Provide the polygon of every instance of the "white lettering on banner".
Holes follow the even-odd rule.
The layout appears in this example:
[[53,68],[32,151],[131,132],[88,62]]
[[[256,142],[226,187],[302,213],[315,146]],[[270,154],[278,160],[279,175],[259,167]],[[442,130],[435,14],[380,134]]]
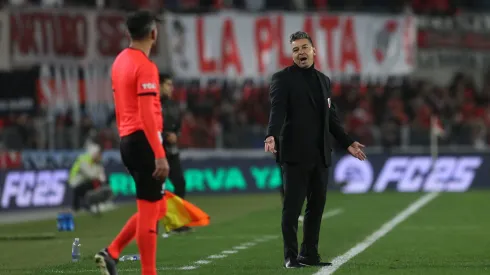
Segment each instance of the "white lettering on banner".
[[410,73],[413,68],[413,53],[415,49],[415,18],[402,16],[332,15],[315,14],[311,15],[269,13],[264,15],[241,14],[230,12],[202,16],[169,14],[169,21],[174,24],[166,24],[168,37],[172,45],[171,56],[174,70],[179,77],[190,78],[202,76],[217,77],[221,76],[248,77],[268,76],[272,73],[292,64],[292,60],[288,38],[291,33],[300,29],[307,31],[314,41],[317,53],[315,63],[316,68],[328,74],[402,75]]
[[477,156],[463,157],[454,157],[446,156],[440,157],[433,163],[432,158],[428,156],[416,157],[408,157],[403,156],[390,158],[386,160],[378,176],[373,176],[374,171],[369,161],[361,162],[350,156],[346,156],[339,160],[334,171],[334,178],[336,182],[344,182],[348,183],[341,189],[345,193],[363,193],[372,190],[376,192],[384,192],[390,184],[396,184],[397,191],[402,192],[417,192],[421,191],[430,192],[448,191],[451,192],[463,192],[469,189],[475,176],[476,170],[482,165],[482,158]]
[[[117,11],[102,11],[71,9],[28,9],[26,10],[15,10],[9,11],[10,17],[10,50],[12,66],[29,65],[43,63],[78,63],[88,64],[92,62],[112,62],[114,57],[122,50],[127,47],[129,42],[125,27],[125,14]],[[152,59],[161,69],[165,68],[166,63],[163,57],[164,48],[161,38],[152,51]]]
[[2,194],[1,204],[2,208],[19,207],[17,208],[35,207],[58,206],[62,204],[65,196],[66,183],[64,183],[68,178],[68,170],[56,170],[54,171],[19,171],[9,172],[5,178],[4,186]]

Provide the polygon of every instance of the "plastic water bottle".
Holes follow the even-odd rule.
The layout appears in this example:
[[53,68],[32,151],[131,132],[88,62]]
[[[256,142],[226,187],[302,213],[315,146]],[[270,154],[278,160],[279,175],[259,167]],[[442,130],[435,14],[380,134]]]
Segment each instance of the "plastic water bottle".
[[119,261],[121,262],[126,261],[138,261],[140,260],[140,256],[139,254],[135,254],[133,255],[125,255],[121,257],[120,257]]
[[72,246],[72,262],[76,262],[80,261],[81,257],[80,246],[81,246],[79,238],[75,238],[73,243]]

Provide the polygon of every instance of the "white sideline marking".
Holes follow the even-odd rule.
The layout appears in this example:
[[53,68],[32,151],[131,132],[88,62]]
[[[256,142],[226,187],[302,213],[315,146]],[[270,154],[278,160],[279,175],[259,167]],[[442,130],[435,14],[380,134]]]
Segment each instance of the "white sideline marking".
[[239,251],[233,250],[226,250],[221,252],[224,254],[234,254],[238,252]]
[[[237,246],[235,246],[230,250],[223,250],[220,254],[208,256],[207,259],[220,259],[228,257],[230,255],[235,254],[239,252],[239,250],[245,250],[250,248],[258,244],[270,241],[280,237],[277,235],[264,235],[266,236],[259,237],[249,242],[243,243]],[[344,211],[341,209],[334,209],[324,213],[322,216],[322,219],[325,219],[333,217],[342,213]],[[193,263],[193,267],[197,268],[201,265],[201,261],[197,261]],[[207,264],[211,263],[211,261],[207,261]],[[184,267],[180,269],[184,271]]]
[[193,270],[199,268],[199,266],[186,266],[179,268],[179,270]]
[[387,222],[383,225],[376,231],[342,255],[338,256],[332,260],[332,265],[330,266],[321,268],[318,272],[314,273],[314,275],[328,275],[332,274],[339,268],[344,264],[354,257],[361,253],[366,249],[395,228],[399,224],[404,221],[409,217],[414,214],[418,212],[421,208],[434,199],[440,194],[438,193],[427,193],[415,201],[402,211],[397,214],[394,218]]
[[220,259],[228,257],[226,256],[228,255],[219,254],[217,255],[211,255],[206,258],[211,259]]
[[264,235],[249,242],[243,243],[239,245],[233,247],[232,249],[223,251],[218,254],[212,255],[206,257],[206,260],[199,260],[193,263],[189,266],[185,266],[180,268],[180,270],[189,270],[189,267],[192,267],[192,269],[196,269],[200,267],[205,264],[209,264],[212,263],[211,259],[222,259],[239,252],[238,250],[242,250],[242,251],[250,248],[258,244],[259,243],[263,243],[278,238],[278,236],[276,235]]
[[[179,267],[157,267],[157,271],[172,270],[194,270],[199,268],[204,265],[211,264],[213,259],[222,259],[239,252],[238,250],[246,250],[258,244],[263,243],[279,238],[279,235],[264,235],[254,239],[251,241],[243,243],[233,247],[232,249],[222,251],[218,254],[210,255],[201,260],[195,261],[190,265]],[[57,274],[71,274],[93,272],[99,272],[99,269],[80,269],[76,270],[48,270],[52,273]],[[334,209],[324,213],[321,219],[325,219],[333,217],[342,213],[344,211],[341,209]],[[117,271],[123,273],[126,272],[138,272],[141,270],[138,268],[122,268]]]
[[201,260],[194,262],[197,264],[204,265],[202,264],[207,264],[211,263],[211,261],[205,260]]

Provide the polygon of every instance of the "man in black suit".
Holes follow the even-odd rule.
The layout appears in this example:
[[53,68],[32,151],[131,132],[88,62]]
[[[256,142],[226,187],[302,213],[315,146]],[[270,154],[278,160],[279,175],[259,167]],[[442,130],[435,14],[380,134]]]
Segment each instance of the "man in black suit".
[[[175,188],[174,193],[181,198],[185,198],[186,192],[186,184],[180,158],[180,151],[178,145],[178,137],[180,133],[182,116],[179,103],[172,99],[173,91],[173,81],[171,76],[167,74],[161,74],[160,79],[161,85],[160,90],[162,111],[164,124],[162,136],[163,144],[167,155],[167,159],[170,167],[169,178]],[[191,231],[191,228],[184,226],[173,231],[173,233],[186,233]]]
[[[271,79],[270,90],[271,109],[265,145],[265,151],[276,154],[276,159],[282,166],[282,173],[284,185],[284,196],[282,218],[282,230],[284,246],[285,268],[296,268],[304,266],[319,266],[330,265],[330,263],[322,263],[318,251],[319,233],[326,197],[328,178],[328,168],[331,164],[331,138],[329,133],[352,155],[362,161],[367,157],[361,149],[365,146],[355,141],[346,134],[337,116],[335,106],[331,100],[331,84],[329,78],[314,68],[315,49],[312,40],[306,32],[297,32],[289,36],[294,64],[274,74]],[[307,200],[304,221],[304,237],[299,254],[297,237],[298,219],[306,196]]]

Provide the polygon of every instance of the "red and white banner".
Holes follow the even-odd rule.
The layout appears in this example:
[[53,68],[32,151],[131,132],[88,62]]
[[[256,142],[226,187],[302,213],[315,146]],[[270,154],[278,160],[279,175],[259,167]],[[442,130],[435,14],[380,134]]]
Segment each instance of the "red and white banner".
[[229,12],[201,16],[169,14],[166,26],[174,72],[177,76],[186,78],[207,76],[212,77],[266,77],[292,63],[289,35],[299,30],[303,30],[309,33],[315,44],[317,54],[315,63],[316,68],[329,75],[337,76],[355,74],[374,76],[400,75],[409,74],[415,66],[414,58],[416,43],[416,24],[414,17],[406,16],[342,15],[271,13],[257,15]]
[[84,104],[86,110],[94,122],[106,121],[108,116],[113,112],[113,96],[110,73],[111,69],[111,64],[101,64],[82,66],[71,65],[67,64],[55,65],[47,65],[43,64],[40,68],[40,75],[37,84],[37,94],[39,105],[46,108],[54,112],[65,111],[69,109],[76,109],[80,104]]
[[[129,45],[129,41],[125,26],[125,14],[118,11],[101,11],[81,9],[28,9],[26,10],[13,10],[7,11],[9,18],[9,44],[10,63],[13,67],[37,64],[70,64],[85,65],[97,63],[111,63],[116,55],[123,49]],[[160,35],[159,41],[153,50],[151,57],[161,70],[168,69],[165,59],[164,35]]]

